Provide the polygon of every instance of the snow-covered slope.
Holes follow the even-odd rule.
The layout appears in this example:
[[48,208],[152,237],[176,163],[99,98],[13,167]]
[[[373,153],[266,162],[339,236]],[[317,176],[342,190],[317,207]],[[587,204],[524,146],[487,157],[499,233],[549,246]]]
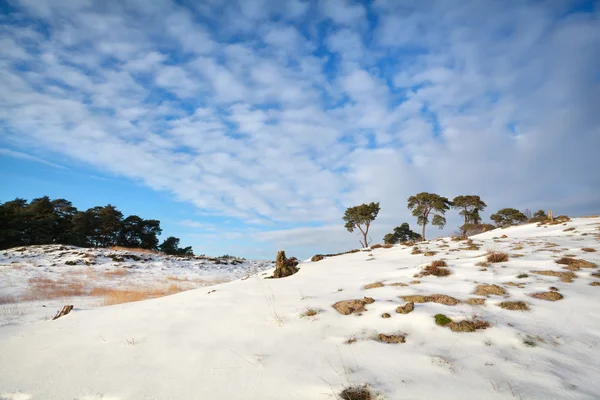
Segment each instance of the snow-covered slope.
[[[413,248],[397,246],[302,263],[298,274],[282,279],[264,279],[270,272],[262,272],[245,279],[141,302],[77,310],[59,320],[0,326],[0,399],[148,399],[335,399],[345,386],[368,384],[379,399],[598,399],[600,390],[600,287],[590,283],[600,281],[600,218],[578,218],[565,224],[542,227],[530,225],[498,230],[473,237],[473,244],[442,239],[417,245],[422,254],[412,254]],[[489,328],[472,332],[458,332],[435,324],[435,314],[444,314],[455,322],[481,320],[491,323]],[[396,308],[407,303],[400,296],[445,294],[461,301],[454,306],[449,298],[416,304],[409,314],[396,313]],[[366,296],[374,298],[362,312],[344,316],[331,306],[341,300],[362,299]],[[432,260],[443,260],[447,263],[450,276],[418,276]],[[486,250],[507,252],[509,260],[485,265]],[[492,289],[504,291],[505,295],[473,295],[478,285],[498,285]],[[529,311],[510,310],[498,307],[504,301],[525,301]],[[405,336],[405,343],[383,343],[376,340],[380,334]],[[547,293],[556,290],[564,297],[554,302],[530,296],[535,293]],[[565,256],[595,264],[568,265],[555,262]],[[574,273],[561,276],[539,275],[539,271]],[[302,316],[308,307],[318,313],[313,316]],[[469,304],[469,299],[486,300],[483,305]],[[369,290],[363,286],[381,281]]]

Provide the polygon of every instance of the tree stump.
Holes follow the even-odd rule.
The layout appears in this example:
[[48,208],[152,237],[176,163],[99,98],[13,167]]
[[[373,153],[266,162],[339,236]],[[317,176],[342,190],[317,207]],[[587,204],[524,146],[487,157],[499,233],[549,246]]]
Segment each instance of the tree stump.
[[278,252],[276,260],[276,268],[272,278],[281,278],[289,276],[294,274],[299,271],[297,267],[298,261],[294,258],[287,259],[285,255],[285,251],[282,250]]
[[72,311],[73,307],[73,305],[65,305],[62,309],[62,310],[57,313],[53,319],[54,320],[55,320],[63,316],[68,314]]

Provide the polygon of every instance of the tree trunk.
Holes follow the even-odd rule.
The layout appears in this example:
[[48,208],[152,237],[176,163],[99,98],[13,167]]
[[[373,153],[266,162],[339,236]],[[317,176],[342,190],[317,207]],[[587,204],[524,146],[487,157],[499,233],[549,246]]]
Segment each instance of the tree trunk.
[[425,229],[426,225],[424,222],[422,229],[422,241],[425,241]]

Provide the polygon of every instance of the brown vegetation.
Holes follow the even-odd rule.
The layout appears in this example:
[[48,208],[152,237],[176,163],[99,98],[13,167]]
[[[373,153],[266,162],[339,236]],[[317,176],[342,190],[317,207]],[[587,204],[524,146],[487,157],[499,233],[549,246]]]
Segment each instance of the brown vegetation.
[[498,304],[498,306],[504,309],[513,310],[521,310],[526,311],[524,310],[529,310],[528,304],[522,301],[506,301]]
[[413,311],[414,309],[414,303],[412,302],[410,302],[406,304],[407,305],[397,307],[396,309],[396,313],[405,314],[407,314]]
[[577,278],[577,275],[570,271],[567,272],[563,271],[543,270],[539,270],[541,271],[529,271],[532,273],[539,275],[552,276],[559,277],[562,282],[570,283],[573,282],[573,279]]
[[551,292],[541,292],[532,294],[531,296],[535,298],[550,301],[555,301],[563,299],[563,297],[560,293],[553,291],[549,291]]
[[566,265],[574,270],[577,270],[581,268],[595,268],[598,266],[597,265],[591,262],[580,259],[578,259],[567,257],[563,257],[556,261],[557,264]]
[[508,254],[503,252],[495,251],[489,251],[487,255],[487,261],[491,263],[505,262],[508,261]]
[[363,289],[368,290],[366,289],[371,289],[375,288],[384,287],[385,285],[381,282],[373,282],[375,283],[368,284],[363,287]]
[[492,285],[486,284],[482,284],[477,286],[475,291],[474,294],[477,295],[481,296],[498,295],[502,295],[506,294],[506,293],[505,289],[497,285],[493,284]]
[[395,334],[389,335],[380,333],[377,337],[377,340],[384,343],[393,343],[391,344],[400,343],[405,343],[405,340],[406,336],[404,335]]
[[469,298],[467,301],[468,304],[473,305],[484,305],[485,303],[485,299],[479,298]]

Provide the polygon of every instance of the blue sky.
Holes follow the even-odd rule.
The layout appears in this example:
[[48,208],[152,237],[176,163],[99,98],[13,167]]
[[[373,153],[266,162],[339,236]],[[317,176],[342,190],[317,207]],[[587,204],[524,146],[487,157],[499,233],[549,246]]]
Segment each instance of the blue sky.
[[[404,220],[417,227],[406,206],[407,196],[429,190],[451,198],[461,194],[478,194],[489,204],[484,217],[503,207],[555,210],[559,214],[581,215],[600,212],[600,179],[597,156],[600,145],[600,15],[598,2],[580,1],[383,0],[364,2],[340,0],[314,1],[235,0],[219,1],[125,0],[121,1],[15,0],[1,2],[0,89],[0,201],[44,196],[69,199],[80,209],[111,203],[126,213],[161,220],[164,234],[180,236],[184,245],[192,245],[196,253],[241,255],[252,258],[272,258],[279,248],[301,257],[356,248],[359,237],[344,230],[341,218],[346,207],[379,200],[383,209],[371,232],[375,243]],[[455,232],[461,220],[458,214],[451,211],[445,231],[429,228],[430,235]]]

